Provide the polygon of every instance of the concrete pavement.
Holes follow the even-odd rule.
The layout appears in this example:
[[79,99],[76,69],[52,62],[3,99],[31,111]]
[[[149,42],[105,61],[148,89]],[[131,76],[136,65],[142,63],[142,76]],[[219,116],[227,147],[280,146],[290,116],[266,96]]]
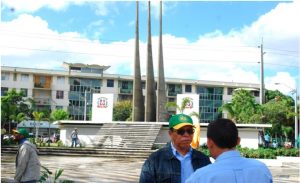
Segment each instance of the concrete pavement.
[[[113,158],[91,157],[86,157],[84,155],[81,157],[55,156],[40,156],[40,160],[43,166],[47,167],[53,172],[59,168],[65,169],[61,177],[62,180],[71,180],[77,183],[90,183],[94,182],[101,183],[133,183],[138,182],[141,167],[145,159],[125,159],[127,158],[119,159]],[[274,183],[299,183],[300,181],[299,177],[300,171],[299,173],[300,167],[299,162],[295,161],[291,162],[284,162],[283,159],[280,167],[278,164],[273,164],[267,163],[267,164],[271,171],[274,179]],[[1,154],[1,182],[13,182],[13,178],[15,169],[14,160],[14,155],[8,154]]]

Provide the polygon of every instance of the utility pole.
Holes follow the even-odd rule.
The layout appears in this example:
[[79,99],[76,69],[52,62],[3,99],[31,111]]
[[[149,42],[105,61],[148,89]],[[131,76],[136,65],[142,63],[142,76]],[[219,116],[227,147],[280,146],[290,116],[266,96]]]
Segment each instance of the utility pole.
[[84,95],[84,121],[86,121],[86,117],[87,105],[87,91],[85,88]]
[[264,104],[265,100],[264,82],[264,56],[265,52],[263,50],[263,37],[262,40],[260,47],[261,49],[261,55],[260,70],[260,80],[261,78],[260,87],[260,104]]

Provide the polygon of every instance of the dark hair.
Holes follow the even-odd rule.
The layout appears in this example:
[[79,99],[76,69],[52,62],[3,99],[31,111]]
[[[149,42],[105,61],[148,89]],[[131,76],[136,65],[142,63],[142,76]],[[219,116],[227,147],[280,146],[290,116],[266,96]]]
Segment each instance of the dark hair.
[[236,146],[238,141],[238,130],[234,122],[229,119],[221,118],[209,123],[207,131],[207,138],[208,138],[212,139],[217,146],[221,148],[232,148]]

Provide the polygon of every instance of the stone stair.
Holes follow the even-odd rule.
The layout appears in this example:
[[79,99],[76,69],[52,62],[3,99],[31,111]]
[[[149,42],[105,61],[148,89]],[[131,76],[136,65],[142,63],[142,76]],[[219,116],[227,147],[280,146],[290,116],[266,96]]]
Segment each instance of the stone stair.
[[[149,123],[136,123],[104,123],[97,134],[97,137],[94,142],[97,147],[84,148],[58,147],[38,147],[39,155],[69,156],[83,156],[100,157],[123,158],[146,158],[153,152],[152,147],[161,128],[161,124]],[[16,154],[17,150],[17,146],[1,146],[1,153]]]
[[[144,159],[148,157],[151,153],[155,151],[156,150],[147,150],[125,149],[120,149],[112,148],[106,149],[86,148],[82,148],[60,147],[38,147],[39,155],[43,155],[62,156],[79,156],[84,157],[82,156],[93,157],[98,157],[119,158],[142,158]],[[1,153],[4,154],[16,154],[17,152],[17,146],[2,146],[1,149]]]
[[102,126],[97,135],[99,139],[98,142],[98,146],[101,148],[127,149],[144,150],[151,150],[151,149],[160,130],[162,124],[150,124],[144,123],[146,124],[138,123],[107,123]]

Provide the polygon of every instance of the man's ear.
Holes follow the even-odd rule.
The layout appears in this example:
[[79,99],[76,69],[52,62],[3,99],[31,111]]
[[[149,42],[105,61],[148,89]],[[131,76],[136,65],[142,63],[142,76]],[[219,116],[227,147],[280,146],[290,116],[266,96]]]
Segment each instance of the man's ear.
[[211,140],[213,139],[207,138],[207,147],[209,147],[209,148],[213,146],[214,142]]
[[237,142],[237,146],[240,145],[241,138],[239,137],[238,136]]

